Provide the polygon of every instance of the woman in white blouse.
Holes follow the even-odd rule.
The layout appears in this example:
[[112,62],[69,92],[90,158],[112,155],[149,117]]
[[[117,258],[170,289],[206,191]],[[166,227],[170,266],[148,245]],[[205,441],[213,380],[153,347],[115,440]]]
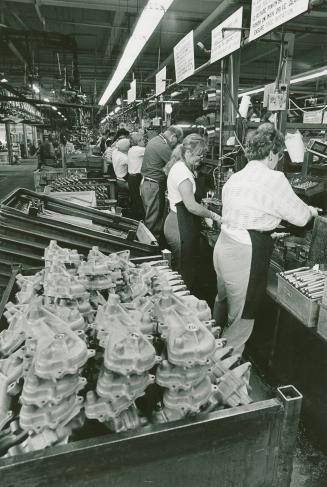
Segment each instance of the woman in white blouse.
[[224,186],[222,194],[222,221],[221,232],[214,250],[214,264],[217,275],[218,294],[215,305],[214,316],[219,326],[223,327],[223,335],[236,352],[242,353],[246,342],[251,335],[257,311],[265,293],[269,263],[273,245],[271,234],[283,219],[297,226],[304,226],[313,216],[317,216],[317,209],[308,206],[296,195],[284,174],[274,170],[284,149],[284,137],[271,123],[264,123],[248,136],[246,148],[246,155],[249,161],[245,168],[231,176]]
[[173,153],[171,159],[164,169],[168,177],[167,182],[168,196],[170,211],[165,221],[164,230],[165,237],[173,255],[173,260],[175,267],[181,274],[188,288],[192,291],[194,287],[196,276],[196,267],[194,264],[194,260],[197,254],[199,238],[199,217],[209,218],[220,222],[221,217],[203,206],[196,201],[194,196],[196,188],[195,177],[195,170],[200,164],[206,150],[204,138],[199,135],[194,133],[184,138],[183,143],[176,148]]

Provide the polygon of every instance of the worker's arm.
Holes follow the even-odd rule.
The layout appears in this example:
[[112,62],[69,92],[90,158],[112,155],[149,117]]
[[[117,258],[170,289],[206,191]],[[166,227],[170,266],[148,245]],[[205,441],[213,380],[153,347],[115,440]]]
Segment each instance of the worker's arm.
[[292,224],[300,227],[305,226],[312,217],[317,216],[317,210],[314,208],[309,206],[302,201],[296,194],[293,190],[289,182],[283,173],[280,173],[278,193],[276,196],[277,200],[278,211],[282,219]]
[[180,183],[178,187],[184,204],[188,211],[193,214],[200,217],[213,219],[219,222],[221,221],[221,217],[213,212],[209,210],[202,205],[197,203],[194,197],[193,186],[190,180],[186,179]]

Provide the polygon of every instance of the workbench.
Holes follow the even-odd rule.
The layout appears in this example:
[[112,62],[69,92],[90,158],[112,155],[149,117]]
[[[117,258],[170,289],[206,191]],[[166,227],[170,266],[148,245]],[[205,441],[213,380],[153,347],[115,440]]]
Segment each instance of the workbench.
[[[255,322],[254,330],[245,350],[246,354],[271,385],[292,384],[303,394],[302,418],[309,434],[327,452],[327,341],[312,328],[309,328],[302,323],[288,310],[279,303],[277,295],[277,279],[273,270],[271,268],[268,278],[267,292],[258,317]],[[218,236],[213,232],[203,231],[202,236],[202,245],[203,259],[207,266],[212,260],[212,251]],[[212,279],[212,267],[206,274],[211,277],[207,285],[211,287],[210,294],[210,304],[212,304],[212,295],[216,293],[216,281]]]
[[262,305],[260,313],[255,323],[253,334],[247,346],[246,350],[252,361],[264,374],[271,384],[279,384],[292,383],[300,390],[303,395],[302,417],[310,435],[316,440],[323,449],[327,452],[327,417],[326,413],[327,401],[327,341],[312,328],[308,327],[296,318],[290,311],[280,304],[278,300],[276,283],[269,280],[266,297]]

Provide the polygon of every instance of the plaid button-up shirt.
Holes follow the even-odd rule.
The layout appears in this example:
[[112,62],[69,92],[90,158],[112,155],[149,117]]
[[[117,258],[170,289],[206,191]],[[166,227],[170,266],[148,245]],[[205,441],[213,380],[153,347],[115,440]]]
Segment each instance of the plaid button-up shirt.
[[311,219],[311,213],[309,207],[296,195],[286,177],[282,172],[272,170],[259,161],[250,161],[244,169],[232,175],[223,187],[222,198],[223,207],[222,211],[223,227],[233,229],[268,231],[275,229],[279,224],[283,220],[298,226],[303,226]]

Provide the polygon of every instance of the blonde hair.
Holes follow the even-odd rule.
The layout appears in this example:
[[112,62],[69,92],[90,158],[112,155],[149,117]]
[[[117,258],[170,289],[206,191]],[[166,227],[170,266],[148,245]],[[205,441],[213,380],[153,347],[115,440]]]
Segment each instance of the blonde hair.
[[189,150],[193,156],[201,156],[205,153],[206,149],[206,144],[204,138],[200,135],[196,133],[192,133],[185,137],[182,143],[177,146],[173,151],[171,157],[169,161],[163,169],[167,177],[173,165],[178,161],[182,159],[185,163],[185,158],[184,158],[186,150]]

